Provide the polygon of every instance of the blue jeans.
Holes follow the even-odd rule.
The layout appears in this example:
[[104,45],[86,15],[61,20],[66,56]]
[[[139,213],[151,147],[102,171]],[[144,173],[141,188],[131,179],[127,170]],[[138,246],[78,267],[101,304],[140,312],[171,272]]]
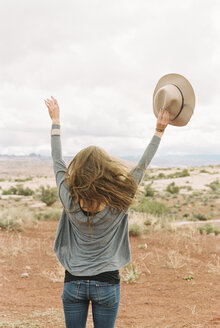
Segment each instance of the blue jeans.
[[111,284],[107,282],[92,281],[86,280],[77,280],[73,281],[64,283],[64,287],[62,296],[64,312],[65,318],[66,328],[85,328],[88,314],[89,302],[92,301],[92,311],[94,326],[96,328],[114,328],[115,323],[118,311],[120,300],[120,284]]

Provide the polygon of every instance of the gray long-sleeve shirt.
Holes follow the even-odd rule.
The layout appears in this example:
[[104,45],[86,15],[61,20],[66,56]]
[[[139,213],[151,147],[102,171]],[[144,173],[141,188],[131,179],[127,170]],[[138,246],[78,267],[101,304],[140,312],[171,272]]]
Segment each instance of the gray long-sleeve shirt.
[[[81,210],[78,203],[72,212],[74,203],[67,185],[64,180],[64,176],[66,171],[66,165],[62,159],[62,155],[60,135],[60,125],[53,124],[51,134],[51,142],[53,165],[60,200],[63,206],[63,211],[61,216],[56,234],[54,246],[54,250],[60,262],[71,274],[79,276],[90,276],[99,274],[103,272],[117,270],[130,262],[131,258],[128,227],[128,213],[121,211],[116,211],[107,206],[100,212],[95,215],[93,221],[92,230],[88,223],[88,218]],[[139,185],[144,175],[147,167],[151,161],[160,143],[160,138],[154,135],[137,165],[131,172],[133,178]]]

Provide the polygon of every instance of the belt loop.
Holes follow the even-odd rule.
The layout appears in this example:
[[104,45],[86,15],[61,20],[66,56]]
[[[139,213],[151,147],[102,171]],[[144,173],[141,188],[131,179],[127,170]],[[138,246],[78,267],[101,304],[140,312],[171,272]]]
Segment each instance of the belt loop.
[[90,293],[90,281],[88,280],[86,280],[87,284],[86,283],[87,287],[87,298],[89,301]]

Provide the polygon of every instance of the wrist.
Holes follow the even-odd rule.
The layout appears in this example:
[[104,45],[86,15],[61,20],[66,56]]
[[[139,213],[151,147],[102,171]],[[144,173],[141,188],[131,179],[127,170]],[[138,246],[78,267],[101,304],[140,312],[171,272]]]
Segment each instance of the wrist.
[[161,138],[162,138],[163,134],[164,134],[164,130],[162,131],[155,130],[155,136],[157,136]]
[[52,124],[56,124],[60,125],[60,120],[52,120]]

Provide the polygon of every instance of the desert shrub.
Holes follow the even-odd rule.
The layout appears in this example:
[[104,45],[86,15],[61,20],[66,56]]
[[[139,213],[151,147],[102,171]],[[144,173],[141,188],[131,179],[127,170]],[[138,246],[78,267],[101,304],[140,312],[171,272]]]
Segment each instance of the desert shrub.
[[139,277],[140,273],[136,266],[135,262],[130,262],[129,264],[124,267],[122,277],[124,282],[128,284],[133,283],[135,283]]
[[155,193],[155,189],[153,188],[152,187],[152,183],[148,184],[145,186],[145,192],[144,193],[145,197],[153,197]]
[[192,213],[192,218],[194,218],[196,220],[204,221],[208,220],[208,218],[205,214],[201,213]]
[[175,182],[170,183],[166,188],[166,191],[172,194],[178,194],[180,189],[179,187],[175,185]]
[[217,180],[213,181],[209,184],[206,185],[209,187],[210,187],[212,191],[217,191],[220,187],[220,183],[218,179],[215,179]]
[[145,199],[147,198],[142,198],[138,204],[133,207],[134,210],[138,212],[146,213],[151,214],[157,216],[167,215],[170,211],[170,209],[163,203],[151,200]]
[[32,177],[29,177],[25,178],[21,179],[23,178],[17,178],[13,181],[18,182],[24,182],[33,180],[33,178]]
[[0,214],[0,228],[3,229],[18,231],[23,231],[24,225],[28,224],[26,223],[31,223],[31,224],[35,222],[35,220],[33,216],[33,211],[28,207],[21,206],[21,207],[15,206],[17,207],[4,207]]
[[162,179],[166,178],[166,175],[163,173],[159,173],[157,177],[157,179]]
[[146,250],[147,248],[147,244],[145,243],[146,244],[141,244],[137,247],[140,249]]
[[205,233],[208,234],[214,233],[216,235],[220,234],[220,230],[215,227],[214,227],[210,224],[206,224],[203,226],[198,227],[198,229],[200,233],[201,234]]
[[5,195],[16,195],[17,191],[17,188],[13,186],[12,185],[9,189],[5,190],[2,191],[2,194]]
[[19,231],[19,232],[23,231],[23,230],[22,226],[20,222],[16,222],[15,220],[11,218],[9,219],[0,217],[0,230],[4,230]]
[[167,177],[164,173],[160,173],[157,175],[151,175],[147,176],[145,180],[155,180],[166,179]]
[[4,182],[6,180],[4,178],[0,178],[0,182]]
[[157,175],[155,175],[147,176],[145,180],[153,180],[166,179],[170,179],[184,177],[190,176],[190,174],[188,170],[186,169],[181,170],[183,171],[178,171],[174,173],[166,175],[164,173],[160,173]]
[[139,224],[135,223],[133,223],[129,225],[129,235],[132,236],[140,236],[142,232],[142,230]]
[[180,189],[186,189],[187,191],[191,191],[194,189],[190,186],[180,186]]
[[41,212],[35,213],[35,218],[38,220],[42,220],[55,221],[60,219],[61,213],[62,212],[61,209],[55,208],[49,208]]
[[187,281],[190,281],[194,279],[195,278],[191,275],[187,276],[186,275],[183,279]]
[[12,186],[8,189],[7,190],[3,190],[2,194],[5,195],[17,195],[30,196],[34,194],[34,191],[28,187],[24,188],[23,185],[15,185],[17,186]]
[[17,195],[19,195],[30,196],[34,194],[34,191],[28,187],[24,188],[23,185],[17,185]]
[[47,188],[43,187],[45,186],[39,186],[41,187],[37,190],[36,197],[43,202],[46,203],[47,206],[50,206],[57,201],[58,197],[57,188],[52,188],[54,187],[47,186]]
[[198,172],[201,173],[211,173],[205,169],[202,169]]
[[152,220],[148,218],[148,220],[147,218],[144,222],[144,225],[149,226],[151,226],[152,222]]
[[173,173],[173,174],[168,175],[168,178],[177,178],[190,176],[189,171],[186,169],[181,170],[183,171]]
[[199,191],[195,191],[190,194],[190,199],[189,197],[190,201],[192,198],[200,199],[203,195],[203,193]]

